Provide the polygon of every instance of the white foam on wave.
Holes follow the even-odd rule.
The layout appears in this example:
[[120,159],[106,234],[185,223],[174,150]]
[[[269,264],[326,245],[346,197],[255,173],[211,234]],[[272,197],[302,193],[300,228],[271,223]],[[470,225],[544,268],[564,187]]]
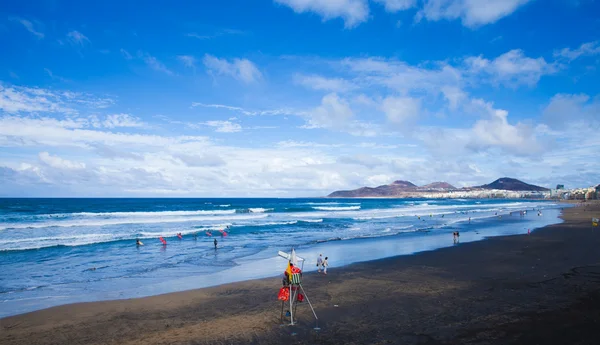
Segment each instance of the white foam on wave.
[[254,213],[263,213],[271,211],[273,211],[273,208],[248,208],[249,212]]
[[324,206],[314,206],[313,209],[324,211],[349,211],[358,210],[362,207],[358,206],[330,206],[332,207]]
[[328,205],[361,205],[361,203],[353,202],[307,202],[302,204],[309,205],[315,205],[319,206]]
[[127,224],[147,224],[170,223],[197,221],[241,220],[257,219],[269,216],[265,214],[244,215],[242,214],[230,215],[231,216],[221,215],[184,217],[172,217],[164,218],[160,217],[148,218],[124,218],[102,219],[89,219],[73,220],[55,221],[39,223],[24,223],[4,224],[0,226],[0,230],[13,229],[34,229],[38,228],[59,227],[101,226]]
[[323,222],[323,219],[304,219],[299,221],[303,222],[314,223],[318,223]]

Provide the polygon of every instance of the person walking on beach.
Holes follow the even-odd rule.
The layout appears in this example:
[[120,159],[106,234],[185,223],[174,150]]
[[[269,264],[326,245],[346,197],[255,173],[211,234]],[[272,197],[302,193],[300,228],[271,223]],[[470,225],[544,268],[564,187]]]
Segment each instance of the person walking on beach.
[[325,258],[322,263],[323,271],[323,272],[326,276],[327,272],[328,262],[328,257],[325,257]]
[[320,273],[321,272],[321,268],[323,264],[323,261],[322,254],[320,254],[317,260],[317,264],[316,264],[318,268],[318,272]]
[[215,237],[214,242],[215,251],[217,248],[217,243],[218,243]]

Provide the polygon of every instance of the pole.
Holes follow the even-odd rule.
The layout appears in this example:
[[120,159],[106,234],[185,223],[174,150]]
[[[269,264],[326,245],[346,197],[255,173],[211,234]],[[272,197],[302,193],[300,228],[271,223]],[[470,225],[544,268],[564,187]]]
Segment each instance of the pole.
[[318,323],[318,318],[310,301],[308,297],[308,296],[303,288],[303,287],[301,284],[299,285],[303,292],[312,311],[314,316]]
[[290,292],[289,296],[290,306],[290,325],[292,325],[294,324],[293,317],[293,310],[292,308],[293,304],[292,299],[293,301],[292,294],[292,286],[291,282],[289,286]]

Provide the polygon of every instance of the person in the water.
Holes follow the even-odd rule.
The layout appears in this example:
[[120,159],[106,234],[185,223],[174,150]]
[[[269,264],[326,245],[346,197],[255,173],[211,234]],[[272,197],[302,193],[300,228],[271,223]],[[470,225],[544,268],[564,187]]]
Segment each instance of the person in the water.
[[215,237],[214,242],[214,246],[216,250],[217,248],[217,243],[218,243]]

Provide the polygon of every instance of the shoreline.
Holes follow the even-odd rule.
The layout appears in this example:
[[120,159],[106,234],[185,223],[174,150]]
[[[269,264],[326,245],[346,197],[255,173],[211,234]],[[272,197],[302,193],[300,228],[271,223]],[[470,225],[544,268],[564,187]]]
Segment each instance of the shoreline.
[[[566,208],[563,213],[564,222],[539,229],[529,235],[502,236],[435,250],[353,264],[339,268],[331,268],[329,276],[310,273],[305,274],[304,285],[320,319],[321,332],[315,332],[310,309],[302,306],[298,308],[299,325],[291,327],[279,327],[279,304],[276,298],[281,278],[267,278],[135,299],[70,304],[0,319],[0,343],[5,344],[44,344],[61,342],[98,344],[187,343],[277,343],[286,342],[309,343],[373,343],[387,340],[404,343],[464,343],[487,336],[492,343],[504,344],[506,330],[528,325],[543,314],[564,312],[566,306],[577,306],[580,298],[590,295],[592,305],[600,283],[600,258],[596,253],[600,240],[600,232],[591,230],[591,217],[598,217],[600,209],[598,201],[579,207]],[[564,323],[571,324],[579,319],[572,314]],[[587,312],[598,316],[600,307]]]
[[[524,218],[502,214],[501,220],[494,217],[474,218],[473,223],[461,222],[436,225],[437,220],[432,224],[424,224],[419,228],[395,231],[388,229],[389,235],[368,237],[332,238],[328,240],[295,247],[298,255],[312,261],[321,253],[329,254],[331,268],[345,267],[352,264],[414,254],[453,246],[451,231],[458,230],[461,234],[460,241],[463,246],[466,242],[483,241],[493,237],[526,233],[528,228],[535,229],[551,224],[562,222],[557,215],[561,212],[554,202],[552,207],[546,209],[542,217],[533,214]],[[25,295],[4,295],[6,299],[0,301],[0,318],[12,316],[67,304],[140,298],[191,290],[278,276],[285,268],[285,260],[276,257],[276,249],[269,248],[236,260],[236,265],[225,269],[200,274],[180,275],[171,275],[164,278],[148,281],[135,277],[124,280],[117,288],[98,280],[70,289],[68,294],[64,294],[60,289],[50,291],[51,287],[41,291],[34,289]],[[317,270],[311,263],[303,267],[306,273]]]

